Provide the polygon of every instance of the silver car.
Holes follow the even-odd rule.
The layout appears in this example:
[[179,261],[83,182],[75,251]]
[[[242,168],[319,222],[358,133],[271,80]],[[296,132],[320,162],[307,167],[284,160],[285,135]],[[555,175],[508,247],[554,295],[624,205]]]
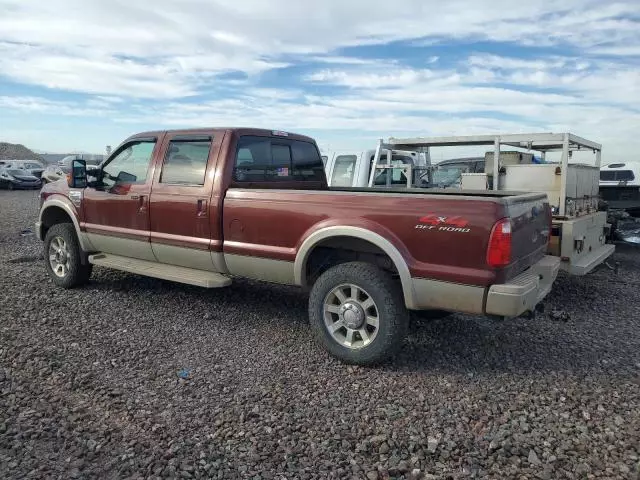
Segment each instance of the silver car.
[[67,174],[70,173],[70,167],[55,165],[48,165],[42,173],[41,178],[43,184],[54,182],[66,177]]
[[85,160],[88,169],[95,168],[103,161],[104,157],[103,155],[93,155],[77,154],[75,155],[69,155],[58,162],[58,164],[53,164],[46,167],[42,173],[41,177],[43,184],[54,182],[66,177],[71,171],[71,165],[73,160],[77,159],[81,159]]

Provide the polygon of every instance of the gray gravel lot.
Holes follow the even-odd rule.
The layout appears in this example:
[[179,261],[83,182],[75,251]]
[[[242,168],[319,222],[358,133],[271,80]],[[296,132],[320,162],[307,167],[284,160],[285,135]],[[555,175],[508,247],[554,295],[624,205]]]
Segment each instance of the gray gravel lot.
[[499,322],[461,316],[413,325],[405,350],[393,363],[374,369],[343,366],[314,344],[306,319],[306,296],[294,289],[242,281],[225,290],[211,291],[95,268],[90,286],[68,292],[54,287],[45,274],[39,240],[19,233],[32,226],[37,210],[37,192],[0,192],[0,478],[150,478],[154,477],[287,479],[336,478],[380,479],[393,478],[539,478],[640,478],[640,251],[619,247],[616,257],[622,268],[617,276],[604,268],[583,279],[560,276],[546,308],[568,313],[570,320],[545,318]]

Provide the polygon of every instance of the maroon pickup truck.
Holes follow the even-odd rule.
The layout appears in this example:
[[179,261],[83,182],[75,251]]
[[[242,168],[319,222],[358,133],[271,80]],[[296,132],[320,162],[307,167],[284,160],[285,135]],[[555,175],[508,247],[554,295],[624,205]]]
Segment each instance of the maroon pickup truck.
[[410,313],[461,312],[508,318],[532,312],[549,292],[559,269],[559,259],[546,255],[551,216],[545,194],[433,190],[328,188],[319,149],[313,139],[291,133],[253,129],[200,129],[140,133],[125,140],[97,169],[88,169],[82,160],[75,161],[69,177],[43,187],[37,232],[44,245],[46,267],[54,283],[66,289],[87,283],[94,265],[210,288],[229,286],[234,276],[298,286],[309,290],[309,319],[317,339],[333,355],[349,363],[370,364],[387,358],[403,344]]

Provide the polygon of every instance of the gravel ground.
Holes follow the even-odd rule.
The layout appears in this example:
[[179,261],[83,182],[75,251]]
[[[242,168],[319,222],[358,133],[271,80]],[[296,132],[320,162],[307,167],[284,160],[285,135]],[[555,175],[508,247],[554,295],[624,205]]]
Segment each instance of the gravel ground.
[[306,319],[306,296],[294,289],[241,281],[226,290],[211,291],[95,268],[91,285],[69,292],[54,287],[45,274],[39,240],[19,233],[33,224],[37,209],[37,192],[0,192],[0,478],[151,478],[155,477],[288,479],[335,478],[381,479],[394,478],[456,479],[461,478],[638,478],[640,470],[640,299],[640,251],[618,248],[619,275],[603,269],[583,279],[559,277],[547,308],[561,312],[552,318],[498,322],[463,316],[413,325],[405,350],[393,363],[374,369],[343,366],[314,345]]

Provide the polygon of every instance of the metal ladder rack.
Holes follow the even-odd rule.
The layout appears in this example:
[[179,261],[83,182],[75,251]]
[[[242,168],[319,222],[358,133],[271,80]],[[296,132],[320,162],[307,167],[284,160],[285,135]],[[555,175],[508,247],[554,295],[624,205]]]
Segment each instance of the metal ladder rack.
[[[393,151],[397,150],[397,146],[387,143],[380,139],[376,148],[368,183],[369,188],[373,187],[375,180],[377,170],[385,170],[389,171],[400,170],[405,176],[408,189],[414,187],[414,175],[424,171],[430,176],[431,164],[429,149],[423,147],[409,148],[403,149],[409,151],[414,151],[418,153],[424,153],[426,158],[426,167],[422,167],[409,164],[395,165],[392,163]],[[386,183],[387,188],[391,186],[392,175],[387,175]],[[386,163],[381,163],[381,158],[385,149],[386,151]]]

